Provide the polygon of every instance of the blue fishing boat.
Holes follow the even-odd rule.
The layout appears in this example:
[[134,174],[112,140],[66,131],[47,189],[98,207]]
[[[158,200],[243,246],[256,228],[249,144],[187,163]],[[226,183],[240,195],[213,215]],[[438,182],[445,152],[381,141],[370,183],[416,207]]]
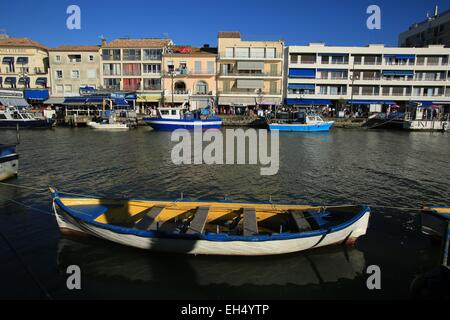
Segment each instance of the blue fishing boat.
[[158,108],[157,111],[158,115],[155,117],[144,118],[144,122],[155,130],[166,131],[172,131],[178,129],[185,129],[192,130],[196,128],[200,128],[204,130],[209,129],[220,129],[223,123],[222,119],[214,115],[210,107],[208,107],[190,112],[186,107],[182,107],[180,108]]
[[317,114],[312,112],[308,112],[300,111],[301,112],[285,113],[277,114],[281,117],[274,119],[269,122],[269,129],[272,131],[305,132],[326,132],[330,131],[334,124],[334,121],[325,121]]
[[360,237],[366,234],[370,216],[370,208],[363,206],[319,207],[304,205],[264,203],[243,203],[224,201],[196,201],[180,200],[166,201],[135,199],[104,199],[64,194],[50,188],[53,201],[53,208],[58,225],[62,233],[88,235],[132,247],[149,250],[200,255],[217,255],[256,256],[286,254],[336,244],[353,244]]
[[15,129],[18,127],[22,129],[35,128],[45,128],[43,129],[52,128],[55,124],[55,120],[37,116],[35,114],[19,110],[14,107],[8,107],[4,110],[0,110],[0,128],[7,129]]
[[16,145],[6,145],[0,144],[0,181],[1,181],[17,176],[18,172],[18,168],[19,164],[18,165],[19,156],[16,152]]

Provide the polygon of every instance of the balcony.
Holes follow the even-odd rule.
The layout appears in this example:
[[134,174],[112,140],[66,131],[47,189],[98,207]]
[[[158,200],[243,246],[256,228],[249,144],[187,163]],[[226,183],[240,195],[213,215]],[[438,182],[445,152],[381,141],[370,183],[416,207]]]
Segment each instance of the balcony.
[[224,71],[220,72],[219,76],[224,77],[281,77],[283,73],[279,72],[273,72],[275,73],[269,72],[270,73],[263,72],[259,72],[251,73],[235,71],[229,72],[222,72]]
[[116,91],[120,91],[120,85],[107,85],[106,84],[105,89],[110,90]]
[[271,55],[267,55],[263,56],[259,55],[250,55],[231,54],[227,54],[224,52],[220,53],[219,54],[219,59],[225,60],[228,59],[233,59],[254,60],[274,60],[283,59],[283,55],[282,53],[278,53]]
[[105,61],[120,61],[121,59],[120,53],[119,55],[102,55],[102,59]]
[[132,84],[128,85],[124,85],[123,90],[126,91],[137,91],[141,90],[141,85],[139,84]]
[[124,55],[123,58],[124,61],[141,61],[141,56],[139,55]]
[[148,85],[144,84],[144,90],[155,91],[160,91],[162,90],[161,85]]
[[272,95],[282,95],[281,90],[273,91],[265,91],[260,93],[256,93],[255,90],[257,89],[241,89],[233,88],[235,89],[231,89],[219,91],[220,94],[227,94],[246,95],[253,95],[257,96]]

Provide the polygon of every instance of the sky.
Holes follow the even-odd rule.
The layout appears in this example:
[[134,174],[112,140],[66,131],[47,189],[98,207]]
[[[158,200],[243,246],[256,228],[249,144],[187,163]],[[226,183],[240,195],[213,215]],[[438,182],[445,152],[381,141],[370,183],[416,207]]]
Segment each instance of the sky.
[[[324,0],[194,0],[121,0],[22,0],[15,2],[1,0],[0,5],[0,31],[12,37],[27,37],[49,46],[85,44],[90,45],[100,44],[101,35],[109,41],[116,38],[163,38],[169,36],[176,44],[199,46],[204,44],[217,45],[217,31],[240,31],[244,40],[284,40],[287,45],[306,45],[312,42],[323,42],[328,45],[357,46],[378,43],[394,46],[398,45],[398,35],[409,28],[413,23],[425,20],[427,12],[433,13],[435,4],[439,6],[441,12],[450,9],[450,0]],[[66,21],[69,16],[66,12],[68,5],[77,4],[81,10],[81,30],[69,30],[66,26]],[[381,30],[369,30],[365,24],[370,15],[365,12],[370,5],[378,5],[381,10]]]

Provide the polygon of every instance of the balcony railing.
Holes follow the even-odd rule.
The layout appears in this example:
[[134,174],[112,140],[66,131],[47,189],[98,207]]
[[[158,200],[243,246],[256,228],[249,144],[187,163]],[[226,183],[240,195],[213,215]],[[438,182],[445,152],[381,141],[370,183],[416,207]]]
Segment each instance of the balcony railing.
[[141,56],[139,55],[140,56],[132,55],[125,55],[123,58],[124,61],[141,61]]
[[108,71],[110,70],[106,71],[104,69],[103,74],[105,76],[121,76],[121,72],[115,71]]
[[119,55],[102,55],[102,59],[105,61],[119,61],[121,60],[121,56]]
[[252,73],[248,73],[236,71],[230,72],[225,72],[221,71],[219,75],[221,76],[232,77],[277,77],[281,77],[283,73],[279,72],[273,72],[265,73],[267,72]]
[[161,85],[145,85],[144,83],[144,90],[157,91],[158,91],[162,90]]
[[126,91],[136,91],[141,90],[141,85],[139,84],[137,85],[124,85],[123,89]]
[[105,89],[110,90],[115,90],[119,91],[120,89],[120,85],[107,85],[106,84]]
[[242,94],[259,96],[264,95],[282,95],[281,90],[271,91],[265,91],[261,93],[257,93],[256,94],[255,89],[227,89],[229,90],[225,90],[219,91],[219,93],[224,94]]
[[222,59],[242,59],[261,60],[279,59],[283,59],[283,54],[279,53],[277,53],[273,55],[265,55],[263,56],[259,55],[255,55],[247,54],[249,55],[234,54],[232,55],[223,52],[219,54],[219,58]]

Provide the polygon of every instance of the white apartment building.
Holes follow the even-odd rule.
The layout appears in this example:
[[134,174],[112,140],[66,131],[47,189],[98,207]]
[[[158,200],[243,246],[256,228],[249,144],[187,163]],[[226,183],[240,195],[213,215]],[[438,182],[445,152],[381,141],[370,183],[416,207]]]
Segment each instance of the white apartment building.
[[79,96],[81,94],[96,90],[100,84],[100,70],[99,72],[100,61],[99,46],[61,46],[49,50],[49,57],[51,85],[53,97]]
[[306,106],[318,106],[342,104],[365,105],[385,105],[396,104],[403,105],[411,101],[423,102],[429,104],[437,102],[450,102],[450,48],[446,48],[442,45],[433,45],[423,48],[393,48],[382,45],[370,45],[366,47],[347,47],[327,46],[323,44],[311,44],[307,46],[290,46],[286,48],[285,61],[285,103],[289,105]]

